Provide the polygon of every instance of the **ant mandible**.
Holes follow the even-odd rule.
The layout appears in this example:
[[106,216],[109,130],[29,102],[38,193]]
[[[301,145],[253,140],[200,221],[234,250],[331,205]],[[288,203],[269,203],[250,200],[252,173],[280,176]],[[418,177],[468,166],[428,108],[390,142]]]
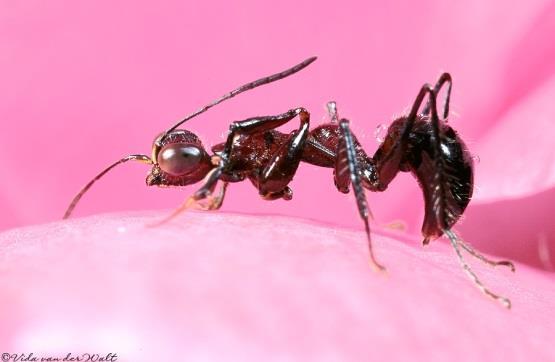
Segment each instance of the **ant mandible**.
[[[212,156],[205,150],[199,138],[189,130],[177,129],[180,125],[216,105],[243,92],[287,77],[303,69],[317,59],[312,57],[286,70],[246,84],[224,95],[183,119],[154,140],[151,156],[136,154],[125,157],[111,165],[95,177],[74,197],[63,218],[68,218],[83,195],[96,181],[117,165],[133,160],[153,165],[146,179],[147,186],[185,186],[204,180],[202,187],[161,223],[192,207],[208,210],[220,209],[228,184],[249,179],[258,190],[261,197],[267,200],[292,200],[292,191],[289,186],[301,161],[314,165],[333,169],[334,182],[339,192],[347,193],[352,186],[360,216],[365,226],[371,264],[376,270],[386,270],[375,258],[372,248],[369,223],[370,214],[364,189],[383,192],[399,171],[410,172],[417,180],[424,194],[425,214],[422,230],[424,245],[444,235],[448,237],[464,270],[483,293],[510,309],[511,302],[486,288],[462,257],[462,250],[492,266],[503,265],[514,271],[514,265],[509,261],[493,261],[480,254],[456,235],[452,228],[462,215],[471,198],[473,190],[473,161],[463,141],[447,123],[452,82],[450,73],[442,73],[434,87],[428,84],[422,86],[408,114],[393,121],[384,140],[372,158],[368,156],[350,129],[348,119],[339,118],[335,101],[327,103],[330,121],[310,130],[310,113],[301,106],[278,115],[254,117],[231,123],[226,141],[212,147]],[[299,128],[287,135],[275,129],[298,117]],[[437,110],[437,95],[445,84],[447,88],[441,120]],[[222,185],[216,193],[218,181]]]

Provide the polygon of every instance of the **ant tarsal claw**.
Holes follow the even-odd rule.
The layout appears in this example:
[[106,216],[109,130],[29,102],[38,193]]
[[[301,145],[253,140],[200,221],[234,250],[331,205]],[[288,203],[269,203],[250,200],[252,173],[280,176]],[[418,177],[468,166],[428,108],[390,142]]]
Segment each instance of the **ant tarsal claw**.
[[511,261],[503,260],[501,261],[495,262],[495,266],[504,266],[508,267],[511,271],[511,272],[515,272],[516,270],[515,266],[514,265]]
[[505,307],[505,308],[510,309],[512,308],[512,304],[510,300],[506,298],[502,297],[498,297],[499,302]]

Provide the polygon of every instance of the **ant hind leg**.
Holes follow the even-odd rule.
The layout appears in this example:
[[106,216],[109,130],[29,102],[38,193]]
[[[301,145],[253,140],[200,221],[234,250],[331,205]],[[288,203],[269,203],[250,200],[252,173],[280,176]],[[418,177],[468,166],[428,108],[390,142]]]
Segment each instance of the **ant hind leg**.
[[[449,114],[450,99],[452,87],[452,79],[450,73],[443,73],[438,80],[435,85],[433,89],[434,94],[437,96],[443,85],[447,83],[447,91],[444,102],[443,113],[443,120],[445,121]],[[431,106],[430,100],[429,99],[423,110],[422,115],[429,115]]]
[[469,244],[467,243],[451,230],[451,233],[453,233],[461,247],[468,253],[484,263],[494,267],[499,266],[505,266],[509,268],[513,273],[516,270],[514,264],[510,261],[506,260],[502,260],[496,261],[488,258],[476,250]]
[[434,210],[429,219],[425,220],[425,225],[429,223],[424,243],[426,244],[429,239],[430,234],[440,232],[448,238],[456,253],[462,267],[478,288],[487,296],[499,302],[508,309],[512,307],[509,299],[498,295],[489,290],[480,280],[463,258],[462,251],[463,249],[473,256],[482,261],[490,265],[504,265],[514,270],[513,264],[507,261],[496,262],[489,259],[477,252],[469,245],[464,242],[451,230],[451,226],[456,222],[459,214],[460,214],[445,197],[449,192],[449,170],[440,150],[442,138],[441,125],[436,106],[437,92],[444,82],[449,82],[448,96],[446,100],[446,106],[444,110],[445,117],[448,112],[448,102],[450,90],[450,78],[446,72],[432,90],[427,84],[422,88],[411,111],[411,115],[417,114],[416,113],[424,94],[428,93],[427,111],[431,112],[431,123],[433,136],[431,141],[433,146],[435,162],[435,172],[431,187],[432,193],[430,202],[434,205]]
[[[467,274],[472,280],[476,287],[482,291],[486,295],[494,300],[500,302],[505,308],[510,309],[511,307],[511,302],[509,299],[496,294],[491,291],[483,284],[464,259],[462,254],[461,249],[467,250],[464,243],[457,236],[453,231],[446,229],[445,228],[444,233],[448,238],[456,253],[460,264]],[[475,254],[471,253],[472,255],[476,256]],[[509,262],[511,265],[513,264]]]

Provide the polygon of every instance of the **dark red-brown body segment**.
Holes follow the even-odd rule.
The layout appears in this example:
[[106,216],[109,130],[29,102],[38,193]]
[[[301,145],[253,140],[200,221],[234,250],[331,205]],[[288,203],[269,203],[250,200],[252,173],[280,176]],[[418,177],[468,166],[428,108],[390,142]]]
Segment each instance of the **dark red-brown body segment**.
[[[236,138],[233,147],[233,152],[230,158],[230,169],[244,177],[239,179],[236,177],[226,178],[224,174],[222,179],[232,182],[242,181],[246,177],[252,177],[258,173],[268,164],[273,156],[286,141],[289,135],[275,130],[270,130],[254,135],[241,135]],[[315,128],[310,132],[302,153],[301,161],[307,163],[321,167],[334,168],[336,164],[337,154],[336,155],[340,134],[339,125],[335,123],[326,123]],[[355,137],[355,144],[358,162],[366,170],[370,169],[374,173],[371,159]],[[222,153],[226,143],[220,143],[212,147],[212,151],[216,154]],[[339,190],[345,192],[349,190]]]
[[[234,143],[233,150],[230,161],[233,165],[233,169],[240,172],[248,172],[254,169],[264,167],[275,153],[287,139],[288,135],[279,131],[274,130],[270,130],[262,133],[248,136],[241,135],[237,137]],[[333,168],[335,164],[337,146],[340,134],[338,124],[332,123],[326,123],[315,128],[309,134],[308,139],[302,154],[302,161],[311,164],[322,167]],[[356,141],[357,149],[357,153],[361,160],[368,162],[372,162],[366,154],[359,142]],[[224,149],[225,143],[213,145],[212,150],[215,154],[221,153]]]

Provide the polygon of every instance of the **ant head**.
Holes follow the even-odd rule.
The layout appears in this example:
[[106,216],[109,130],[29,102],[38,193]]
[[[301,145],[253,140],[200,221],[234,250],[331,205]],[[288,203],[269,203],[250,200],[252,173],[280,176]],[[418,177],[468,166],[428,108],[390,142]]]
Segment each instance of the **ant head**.
[[174,130],[169,133],[158,136],[154,142],[152,153],[153,166],[146,179],[147,186],[182,186],[195,183],[203,179],[214,166],[211,161],[211,158],[205,150],[199,138],[191,132],[186,130]]

